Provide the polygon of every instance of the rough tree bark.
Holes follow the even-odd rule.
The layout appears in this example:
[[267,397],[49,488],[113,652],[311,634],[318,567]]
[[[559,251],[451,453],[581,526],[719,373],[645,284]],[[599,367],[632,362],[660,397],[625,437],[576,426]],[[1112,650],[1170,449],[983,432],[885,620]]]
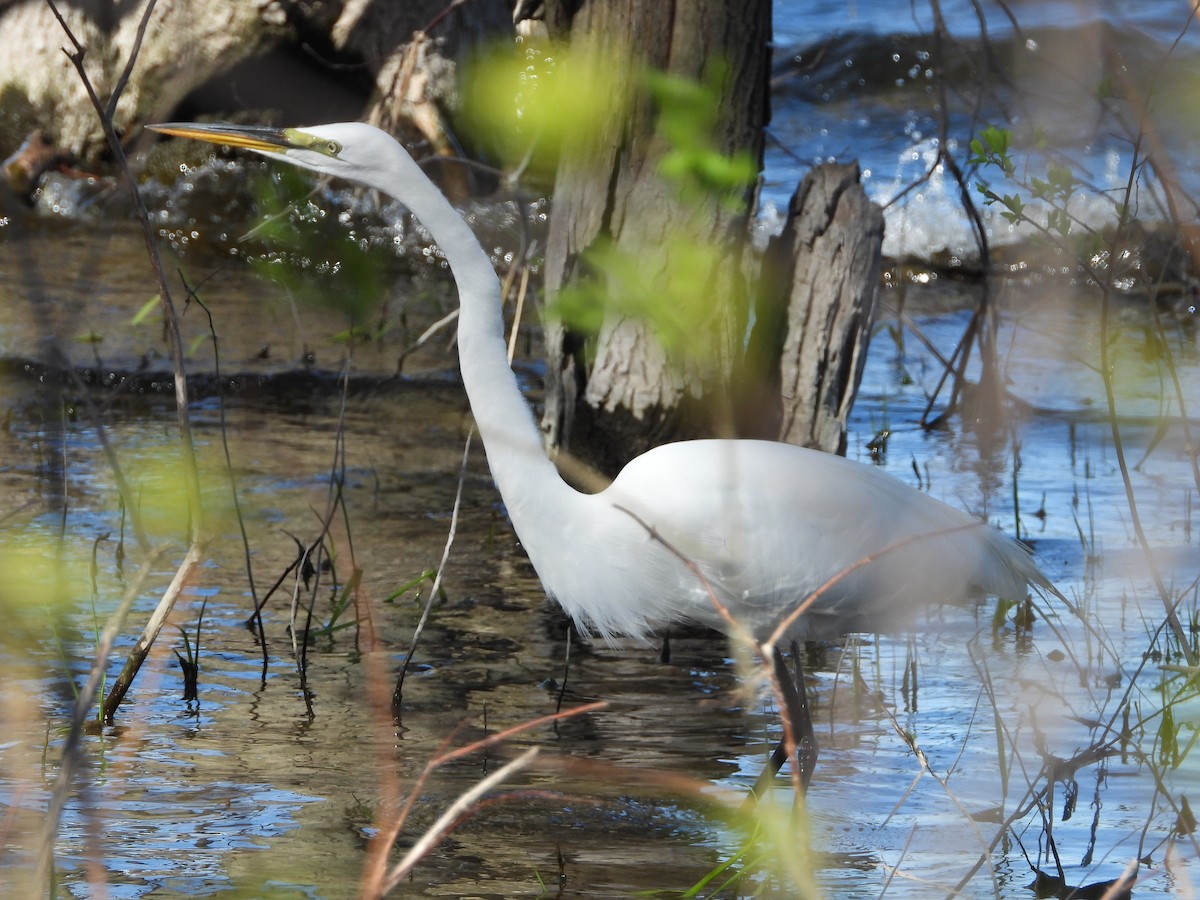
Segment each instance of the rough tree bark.
[[[655,167],[666,148],[655,132],[654,108],[642,96],[629,117],[598,129],[606,140],[564,150],[556,182],[546,262],[546,289],[551,296],[564,285],[587,276],[581,256],[604,239],[657,269],[659,278],[671,270],[663,237],[680,231],[729,249],[711,262],[709,306],[712,314],[706,334],[695,337],[709,344],[703,368],[682,368],[664,352],[643,320],[611,317],[594,341],[551,324],[547,334],[547,403],[544,423],[551,448],[567,447],[604,471],[612,473],[630,458],[665,440],[728,431],[728,387],[745,333],[748,291],[744,267],[750,203],[738,211],[715,204],[701,210],[682,201],[660,178]],[[713,136],[715,148],[726,155],[746,150],[761,164],[764,128],[768,119],[770,0],[612,0],[576,3],[548,0],[545,13],[550,27],[570,22],[570,41],[592,40],[612,48],[613,78],[633,78],[639,65],[700,81],[714,60],[726,66],[721,92],[726,96]]]
[[742,376],[748,395],[765,395],[765,402],[755,409],[756,421],[741,419],[744,433],[844,454],[847,421],[865,362],[880,275],[884,223],[881,209],[868,199],[862,187],[857,163],[820,165],[806,177],[791,199],[786,226],[768,249],[756,309],[756,323]]
[[[747,247],[751,210],[732,211],[714,202],[702,211],[672,195],[654,169],[663,147],[655,138],[653,110],[643,103],[626,121],[605,124],[606,142],[564,150],[556,182],[546,264],[547,295],[588,276],[580,256],[603,238],[668,271],[660,251],[664,236],[679,228],[727,248],[708,273],[709,331],[694,338],[709,345],[701,371],[669,358],[642,320],[611,316],[594,339],[548,324],[545,429],[552,450],[567,449],[610,476],[634,456],[663,441],[699,436],[738,434],[792,442],[835,452],[844,451],[846,418],[862,372],[880,269],[883,217],[862,191],[856,165],[819,167],[795,193],[784,234],[773,242],[761,280]],[[635,60],[678,75],[701,79],[707,60],[724,59],[728,64],[716,141],[721,152],[749,151],[761,165],[763,132],[767,123],[771,25],[769,2],[729,0],[547,0],[547,24],[569,29],[570,40],[592,39],[631,46]],[[754,320],[747,314],[754,295]]]

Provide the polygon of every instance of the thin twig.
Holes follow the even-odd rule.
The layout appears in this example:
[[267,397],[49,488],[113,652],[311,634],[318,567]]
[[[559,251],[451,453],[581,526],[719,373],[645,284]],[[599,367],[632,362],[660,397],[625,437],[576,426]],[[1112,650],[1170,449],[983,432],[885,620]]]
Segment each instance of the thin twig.
[[523,732],[531,730],[545,724],[555,723],[561,720],[607,709],[610,704],[606,701],[595,701],[563,711],[553,713],[525,721],[499,732],[495,732],[472,743],[456,749],[437,754],[432,758],[430,765],[436,767],[495,745]]
[[991,527],[987,522],[979,521],[941,530],[914,535],[892,543],[872,554],[868,554],[837,572],[812,592],[800,603],[780,622],[765,643],[773,646],[785,636],[790,629],[809,608],[827,591],[854,572],[894,552],[920,541],[949,535],[974,529]]
[[450,552],[456,537],[458,520],[461,504],[474,428],[469,430],[465,441],[455,498],[452,509],[450,525],[434,581],[430,589],[428,597],[409,644],[409,648],[401,665],[392,699],[393,711],[400,708],[405,677],[432,609],[433,604],[439,595]]
[[[188,392],[184,364],[185,354],[179,326],[179,320],[158,250],[155,231],[131,173],[128,161],[113,122],[99,98],[83,65],[86,49],[77,39],[56,6],[54,0],[45,0],[74,47],[74,52],[63,50],[74,66],[96,112],[119,170],[128,185],[137,220],[141,225],[164,316],[174,369],[177,420],[184,451],[185,484],[191,513],[191,539],[198,542],[202,539],[203,528],[198,471],[188,411]],[[130,52],[129,69],[133,66],[140,49],[145,27],[154,9],[156,0],[148,0],[135,43]],[[109,100],[114,107],[124,83],[120,83]]]
[[269,658],[269,653],[254,575],[251,548],[241,504],[229,440],[224,386],[221,376],[221,366],[218,336],[211,311],[191,286],[187,284],[184,274],[179,272],[188,295],[206,315],[213,349],[215,383],[218,389],[218,417],[221,439],[229,481],[230,493],[242,542],[244,561],[253,609],[251,616],[259,641],[263,656],[264,678]]
[[104,703],[104,720],[109,723],[113,722],[116,712],[131,686],[136,675],[177,601],[189,583],[193,572],[200,566],[204,558],[202,548],[197,544],[192,543],[171,582],[146,624],[141,635],[135,644],[121,672],[116,679]]
[[382,896],[397,886],[419,861],[451,831],[462,816],[487,792],[521,770],[530,767],[540,752],[539,748],[532,747],[460,795],[419,839],[410,850],[390,872],[378,897]]
[[[122,77],[107,106],[101,102],[83,65],[86,49],[77,39],[52,0],[46,1],[74,48],[73,52],[63,49],[74,67],[99,118],[111,152],[128,187],[137,219],[141,225],[152,269],[158,288],[173,364],[177,423],[181,438],[185,486],[189,511],[189,549],[173,580],[143,631],[105,703],[105,719],[111,721],[195,566],[199,564],[206,532],[200,493],[199,475],[189,417],[187,381],[184,366],[185,355],[177,315],[156,243],[156,235],[130,170],[128,162],[108,109],[115,108],[128,75]],[[155,0],[148,0],[126,68],[130,72],[139,53],[146,26],[154,10]]]
[[363,896],[371,897],[382,896],[386,889],[380,887],[385,877],[388,854],[394,845],[427,781],[438,768],[445,763],[493,745],[514,735],[552,721],[556,723],[560,720],[606,708],[607,702],[597,702],[524,722],[452,751],[446,749],[469,720],[465,720],[444,739],[438,751],[431,757],[410,788],[404,803],[385,827],[381,825],[368,850],[363,879]]

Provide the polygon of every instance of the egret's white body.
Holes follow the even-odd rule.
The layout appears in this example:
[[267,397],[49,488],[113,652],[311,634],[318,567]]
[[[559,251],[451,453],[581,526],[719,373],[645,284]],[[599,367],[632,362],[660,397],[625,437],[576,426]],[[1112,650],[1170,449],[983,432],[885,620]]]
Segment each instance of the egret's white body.
[[730,631],[708,589],[746,631],[762,640],[809,595],[843,572],[848,573],[822,592],[788,632],[794,638],[886,626],[926,603],[959,601],[980,593],[1022,598],[1028,584],[1046,584],[1025,549],[992,527],[873,468],[832,455],[785,444],[753,440],[695,440],[662,445],[635,459],[599,494],[583,494],[566,484],[544,452],[540,432],[507,362],[499,283],[489,259],[467,225],[401,146],[387,134],[367,124],[345,123],[284,131],[211,125],[163,125],[160,132],[245,147],[323,174],[338,176],[379,190],[403,202],[426,227],[446,257],[460,291],[459,348],[462,377],[495,481],[515,529],[545,588],[585,632],[642,637],[674,621],[693,620]]

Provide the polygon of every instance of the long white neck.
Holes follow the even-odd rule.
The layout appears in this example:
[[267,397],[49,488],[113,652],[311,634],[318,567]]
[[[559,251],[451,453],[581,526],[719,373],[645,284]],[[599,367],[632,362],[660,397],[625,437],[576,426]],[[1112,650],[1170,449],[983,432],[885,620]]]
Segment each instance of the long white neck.
[[461,372],[473,414],[483,442],[491,471],[518,535],[532,554],[539,534],[556,533],[563,523],[555,521],[571,507],[570,496],[579,496],[561,478],[544,451],[540,432],[507,360],[499,281],[490,261],[465,221],[401,148],[397,147],[391,183],[373,185],[404,203],[429,232],[446,257],[458,287],[460,298],[458,337]]

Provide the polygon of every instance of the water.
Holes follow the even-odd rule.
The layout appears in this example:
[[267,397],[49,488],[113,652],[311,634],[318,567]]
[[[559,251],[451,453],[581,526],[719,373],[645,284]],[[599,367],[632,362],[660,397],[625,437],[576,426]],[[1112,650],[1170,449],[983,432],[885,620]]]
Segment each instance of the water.
[[[1119,0],[1006,4],[1021,26],[1018,34],[999,4],[979,3],[987,24],[986,40],[981,34],[974,3],[957,0],[940,4],[949,34],[946,70],[950,86],[943,103],[931,66],[933,18],[927,5],[866,0],[852,3],[775,3],[776,54],[773,135],[766,162],[765,197],[780,209],[808,167],[818,161],[858,159],[869,195],[888,207],[885,253],[924,259],[941,250],[950,258],[974,259],[978,255],[953,177],[939,159],[939,150],[950,152],[966,172],[965,182],[980,207],[974,168],[968,165],[968,140],[988,124],[1012,127],[1015,153],[1031,155],[1030,170],[1019,175],[1044,177],[1047,162],[1065,163],[1095,189],[1076,196],[1075,207],[1092,225],[1116,218],[1102,192],[1123,186],[1134,158],[1128,126],[1147,110],[1164,160],[1170,160],[1183,188],[1193,194],[1199,185],[1187,161],[1195,156],[1199,136],[1190,96],[1200,43],[1200,30],[1189,28],[1190,6],[1174,0],[1133,4]],[[992,243],[1009,242],[1031,234],[1028,228],[1013,228],[992,206],[982,210]],[[1003,195],[1019,188],[992,168],[979,173]],[[1142,195],[1139,214],[1155,219],[1163,215],[1149,193]],[[1047,160],[1035,151],[1042,135],[1054,150]],[[905,189],[927,174],[929,182],[902,196]],[[1106,106],[1097,99],[1107,91],[1114,97]]]
[[[345,412],[347,514],[335,537],[343,580],[352,548],[378,649],[353,628],[315,642],[304,688],[291,653],[286,596],[267,605],[269,667],[244,622],[249,603],[239,541],[230,523],[175,621],[194,636],[203,597],[201,700],[183,703],[181,676],[168,648],[183,649],[178,630],[169,627],[115,727],[89,737],[87,787],[68,808],[59,848],[60,875],[70,896],[91,896],[88,859],[99,859],[113,897],[249,895],[351,897],[388,779],[410,785],[447,737],[465,726],[460,742],[552,712],[563,667],[562,617],[542,594],[506,524],[477,449],[472,461],[446,587],[407,683],[403,716],[396,725],[379,713],[419,612],[410,592],[389,604],[383,600],[438,559],[453,500],[466,418],[465,399],[434,367],[412,380],[379,380],[369,360],[391,354],[365,355]],[[1059,286],[1007,296],[1002,337],[1011,389],[1031,406],[1018,425],[1020,522],[1048,573],[1073,598],[1088,601],[1112,653],[1086,652],[1086,636],[1068,620],[1064,639],[1040,622],[1028,638],[990,628],[990,607],[934,613],[913,636],[867,637],[809,655],[822,755],[809,800],[814,879],[830,896],[876,894],[893,866],[901,873],[889,891],[927,897],[923,878],[947,887],[965,875],[1040,768],[1037,744],[1065,760],[1096,738],[1086,722],[1112,712],[1163,614],[1135,545],[1093,374],[1080,360],[1095,349],[1096,299]],[[534,772],[518,782],[527,792],[481,812],[422,864],[406,894],[534,897],[557,880],[562,852],[566,896],[686,888],[740,848],[743,837],[689,790],[666,789],[682,774],[699,790],[746,791],[775,728],[770,702],[744,697],[721,638],[677,633],[673,662],[662,666],[653,647],[575,647],[566,705],[604,698],[611,708],[554,729],[547,726],[440,770],[425,787],[401,847],[432,822],[448,802],[521,746],[537,745],[573,767]],[[293,558],[292,533],[309,538],[325,502],[341,395],[329,385],[299,393],[241,394],[227,413],[260,594]],[[915,427],[937,367],[912,336],[901,349],[880,332],[855,413],[850,453],[869,461],[866,445],[885,419],[891,435],[881,466],[947,500],[1014,529],[1011,451],[960,425],[932,433]],[[1079,812],[1054,828],[1069,876],[1081,881],[1115,877],[1133,855],[1152,856],[1139,896],[1171,894],[1174,878],[1190,883],[1187,846],[1166,875],[1163,842],[1175,815],[1152,805],[1152,776],[1146,763],[1129,756],[1081,766]],[[54,768],[41,766],[47,720],[61,718],[69,701],[58,656],[86,661],[91,645],[89,604],[84,600],[55,615],[55,638],[35,626],[20,654],[4,649],[37,707],[8,700],[4,782],[25,787],[6,834],[30,834]],[[1199,570],[1185,448],[1173,429],[1133,475],[1147,529],[1177,587]],[[68,533],[87,549],[100,535],[101,615],[125,578],[114,567],[116,521],[106,466],[87,425],[68,423],[64,435]],[[48,453],[30,458],[28,448],[48,439],[26,383],[9,380],[9,395],[28,398],[2,439],[10,508],[54,498]],[[1117,343],[1126,439],[1139,458],[1154,440],[1162,371],[1131,329]],[[173,443],[163,400],[125,400],[110,415],[111,437],[132,469]],[[967,896],[1023,896],[1031,875],[1018,847],[1011,843],[989,853]],[[958,336],[965,319],[939,286],[907,297],[908,315],[935,344]],[[265,300],[233,272],[210,283],[204,300],[232,323]],[[1174,361],[1190,395],[1200,374],[1194,341],[1176,339]],[[197,408],[198,436],[205,457],[218,445],[218,416],[211,400]],[[1163,775],[1173,796],[1196,793],[1195,767],[1191,759]],[[1001,789],[994,708],[1008,730],[1009,790]],[[1145,715],[1161,706],[1153,667],[1139,679]],[[1094,860],[1083,866],[1096,790],[1102,805]],[[172,572],[166,562],[137,608],[139,622]],[[1034,857],[1041,826],[1027,815],[1015,829]],[[910,733],[946,786],[922,771],[902,735]],[[135,252],[136,235],[109,236],[108,252]],[[1063,651],[1080,653],[1090,673],[1083,684]],[[435,319],[442,301],[430,297],[413,315]],[[903,678],[911,659],[920,673],[915,697]],[[37,521],[52,533],[60,515],[51,510]],[[316,620],[328,618],[331,600],[322,592]]]
[[[88,767],[63,821],[57,852],[64,895],[120,897],[353,897],[388,790],[408,790],[451,734],[459,744],[553,712],[565,664],[562,615],[544,597],[506,522],[477,446],[470,462],[445,588],[414,661],[398,722],[386,713],[395,674],[421,611],[412,590],[391,596],[439,560],[456,489],[468,408],[452,377],[454,352],[439,340],[396,362],[420,332],[450,309],[436,255],[421,252],[419,233],[349,214],[348,225],[412,250],[421,263],[399,262],[377,339],[357,344],[345,411],[335,377],[345,355],[343,315],[306,304],[297,286],[264,282],[195,248],[219,236],[167,228],[166,241],[213,310],[226,374],[239,373],[227,420],[260,597],[319,528],[339,433],[345,435],[345,513],[333,523],[339,584],[359,568],[360,625],[315,640],[302,682],[289,635],[290,580],[266,607],[268,660],[244,622],[251,604],[238,532],[229,518],[117,722],[86,737]],[[827,896],[942,895],[983,860],[965,895],[1025,897],[1045,824],[1032,812],[1002,830],[1049,757],[1067,760],[1093,743],[1135,676],[1135,744],[1104,762],[1080,760],[1076,814],[1061,822],[1065,781],[1056,783],[1050,819],[1070,882],[1115,878],[1133,857],[1148,857],[1136,896],[1186,896],[1196,880],[1191,836],[1171,837],[1179,797],[1198,796],[1195,752],[1172,768],[1159,711],[1181,683],[1166,681],[1153,633],[1164,613],[1133,531],[1097,374],[1098,299],[1073,281],[1036,275],[997,283],[1004,381],[1023,412],[1000,438],[965,416],[934,432],[917,426],[941,367],[915,333],[946,349],[961,335],[976,288],[935,274],[915,283],[892,281],[853,418],[850,454],[1029,539],[1043,568],[1071,600],[1088,606],[1089,633],[1074,619],[992,629],[992,606],[932,612],[913,635],[864,636],[807,651],[821,751],[805,835],[786,834],[783,856],[795,858],[807,839],[818,856],[801,864]],[[541,746],[546,764],[515,781],[521,791],[481,810],[418,866],[403,896],[626,896],[638,890],[685,890],[742,849],[746,836],[706,798],[723,789],[744,794],[777,732],[771,699],[746,694],[720,637],[676,633],[671,664],[660,664],[656,647],[574,646],[565,705],[604,699],[609,709],[531,731],[439,769],[425,784],[399,842],[402,853],[455,797],[525,746]],[[0,450],[4,526],[46,536],[65,526],[78,583],[55,610],[32,603],[10,612],[0,647],[4,733],[0,749],[4,892],[23,897],[29,851],[53,776],[62,723],[93,648],[93,603],[86,573],[95,547],[100,620],[133,574],[116,556],[121,529],[109,470],[84,407],[64,410],[28,376],[6,374]],[[136,235],[119,226],[89,231],[69,227],[0,238],[0,287],[12,301],[0,310],[0,354],[33,358],[45,334],[58,334],[75,360],[109,372],[164,371],[159,327],[129,321],[152,292]],[[1195,486],[1181,426],[1174,391],[1162,354],[1153,351],[1144,299],[1119,301],[1113,347],[1120,418],[1142,521],[1166,582],[1182,596],[1185,622],[1196,610]],[[771,152],[768,189],[781,205],[807,160],[854,150],[871,172],[867,187],[881,198],[932,152],[923,84],[896,86],[878,79],[819,103],[793,84],[781,86],[774,125],[803,163]],[[779,5],[780,64],[798,47],[839,32],[859,60],[923,29],[885,3]],[[148,378],[99,397],[112,444],[134,474],[174,452],[166,383]],[[954,193],[941,176],[888,219],[893,241],[923,259],[963,242]],[[1032,29],[1092,22],[1168,44],[1181,6],[1026,4],[1017,11]],[[222,491],[220,421],[206,321],[192,305],[183,322],[198,387],[197,434],[214,498]],[[1184,399],[1200,396],[1193,315],[1172,307],[1163,322]],[[176,546],[148,584],[112,660],[110,676],[172,573]],[[181,701],[181,628],[201,646],[200,700]],[[746,893],[785,891],[752,856]],[[1198,713],[1194,698],[1173,707],[1185,749]],[[943,4],[953,32],[968,34],[969,4]],[[1114,148],[1080,143],[1074,153],[1107,166]],[[331,617],[330,571],[315,607],[318,625]],[[482,216],[500,245],[512,219]],[[882,457],[867,448],[882,429],[889,435]],[[893,340],[902,293],[908,330]],[[1012,42],[998,18],[992,37]]]

